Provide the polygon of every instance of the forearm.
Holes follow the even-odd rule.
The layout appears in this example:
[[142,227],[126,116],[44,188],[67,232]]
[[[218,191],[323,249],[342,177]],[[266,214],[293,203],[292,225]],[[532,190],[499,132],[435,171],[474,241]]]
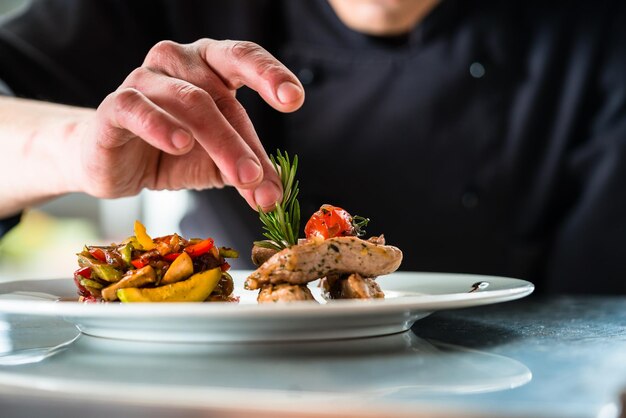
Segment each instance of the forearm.
[[80,191],[79,187],[72,177],[72,167],[78,163],[80,149],[78,145],[81,135],[87,123],[93,116],[94,110],[13,98],[0,97],[0,143],[2,147],[0,154],[0,217],[10,216],[28,207],[62,195],[66,193]]

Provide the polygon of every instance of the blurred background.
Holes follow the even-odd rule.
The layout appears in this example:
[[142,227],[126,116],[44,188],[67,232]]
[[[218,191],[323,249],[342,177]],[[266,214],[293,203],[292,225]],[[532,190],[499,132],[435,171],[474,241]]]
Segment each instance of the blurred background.
[[[187,192],[145,192],[136,197],[110,200],[100,200],[81,194],[72,194],[36,208],[31,209],[23,214],[23,221],[0,241],[0,281],[33,278],[70,277],[76,268],[76,253],[81,251],[83,245],[91,244],[103,245],[119,241],[133,234],[133,222],[139,218],[146,226],[149,233],[154,236],[170,234],[174,232],[180,233],[179,222],[185,212],[188,202]],[[14,12],[28,0],[0,0],[0,19]]]
[[33,208],[24,213],[21,223],[0,240],[0,281],[19,279],[63,277],[69,277],[76,268],[76,253],[80,252],[84,245],[104,245],[120,241],[133,234],[133,222],[139,218],[146,226],[150,235],[157,236],[180,232],[178,225],[187,205],[187,192],[146,192],[136,197],[110,200],[101,200],[80,194],[69,195],[39,207]]

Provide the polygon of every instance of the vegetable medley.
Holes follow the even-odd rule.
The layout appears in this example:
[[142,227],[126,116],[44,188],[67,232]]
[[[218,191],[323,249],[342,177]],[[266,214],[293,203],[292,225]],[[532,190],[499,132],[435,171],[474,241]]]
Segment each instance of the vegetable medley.
[[80,302],[173,302],[238,301],[233,295],[233,281],[228,272],[230,265],[224,259],[238,257],[237,251],[226,247],[216,247],[213,239],[187,239],[175,234],[152,239],[147,233],[145,227],[137,220],[134,229],[135,234],[121,243],[108,246],[87,246],[77,255],[80,268],[74,272],[74,280],[77,287]]

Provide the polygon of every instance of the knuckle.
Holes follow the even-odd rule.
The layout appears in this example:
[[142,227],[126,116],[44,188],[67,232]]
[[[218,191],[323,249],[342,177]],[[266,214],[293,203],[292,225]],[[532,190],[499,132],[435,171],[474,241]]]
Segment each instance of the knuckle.
[[257,75],[264,77],[278,72],[283,73],[285,68],[267,51],[259,45],[248,41],[234,41],[230,48],[231,55],[237,60],[242,61],[248,61],[253,63]]
[[257,62],[256,70],[258,75],[264,78],[274,74],[283,74],[284,72],[283,67],[273,60],[269,59],[264,59]]
[[254,57],[259,55],[265,52],[263,48],[257,44],[253,42],[247,41],[232,41],[230,46],[229,51],[232,56],[238,60],[242,60],[250,57]]
[[240,140],[239,134],[233,129],[224,129],[219,132],[215,134],[214,139],[215,143],[222,147],[237,146],[237,144]]
[[247,65],[252,68],[257,77],[268,79],[269,78],[278,78],[289,77],[289,72],[277,59],[262,47],[252,42],[244,41],[235,41],[230,47],[230,54],[235,60]]
[[222,96],[215,99],[215,103],[219,110],[230,123],[230,124],[234,126],[238,126],[244,124],[248,121],[248,115],[245,109],[234,97],[230,96]]
[[127,128],[133,126],[139,127],[140,131],[152,134],[157,134],[163,128],[163,120],[162,116],[157,109],[146,104],[141,93],[137,90],[132,88],[127,88],[117,93],[115,97],[115,102],[114,106],[116,111],[118,123]]
[[136,116],[143,131],[150,134],[156,134],[161,131],[163,125],[161,116],[156,110],[152,109],[147,109],[138,113]]
[[168,40],[162,40],[157,43],[151,48],[150,53],[163,54],[174,53],[179,51],[182,46],[174,41]]
[[141,93],[137,90],[133,88],[125,88],[120,90],[113,96],[114,108],[117,113],[123,112],[127,112],[132,113],[137,106],[141,98]]
[[180,86],[176,86],[173,93],[185,106],[185,107],[190,110],[207,107],[206,106],[209,99],[209,94],[205,91],[198,87],[190,84],[185,84]]
[[128,75],[124,84],[128,86],[132,86],[138,84],[138,82],[147,76],[150,72],[147,68],[141,67],[137,68],[136,68]]
[[183,46],[173,41],[168,40],[164,40],[159,42],[152,47],[148,53],[146,59],[146,64],[154,66],[160,66],[171,61],[173,57],[179,56],[182,52]]

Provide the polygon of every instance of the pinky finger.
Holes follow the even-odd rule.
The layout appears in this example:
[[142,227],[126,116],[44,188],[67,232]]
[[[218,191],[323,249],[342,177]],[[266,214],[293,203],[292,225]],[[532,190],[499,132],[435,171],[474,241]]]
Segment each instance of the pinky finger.
[[103,101],[98,110],[103,118],[102,122],[116,133],[108,132],[101,141],[101,145],[106,148],[111,148],[122,146],[134,137],[138,137],[154,147],[173,155],[179,155],[188,152],[193,146],[194,141],[193,136],[178,120],[158,106],[138,90],[131,88],[126,88],[111,94]]

